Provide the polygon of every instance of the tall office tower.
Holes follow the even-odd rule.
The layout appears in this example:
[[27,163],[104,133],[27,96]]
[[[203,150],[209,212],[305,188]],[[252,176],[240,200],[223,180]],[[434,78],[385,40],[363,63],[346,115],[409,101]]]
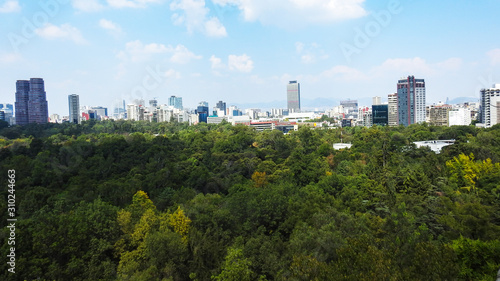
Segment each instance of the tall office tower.
[[372,105],[372,113],[373,125],[386,126],[388,125],[388,105],[384,105],[378,104],[380,105]]
[[409,125],[426,121],[426,106],[425,83],[424,79],[417,79],[413,76],[407,76],[409,77],[400,79],[397,84],[398,104],[398,123],[407,126]]
[[168,105],[181,110],[183,109],[182,101],[182,97],[171,96],[169,99],[169,101]]
[[500,84],[495,84],[492,88],[486,89],[481,89],[480,94],[480,110],[479,115],[480,123],[483,123],[485,127],[490,127],[500,122]]
[[351,99],[348,100],[340,101],[340,105],[343,106],[344,110],[345,117],[349,119],[352,119],[356,120],[358,117],[359,108],[358,107],[358,101],[356,100],[349,100]]
[[220,111],[226,112],[226,103],[222,101],[220,101],[216,104],[216,108],[219,110],[217,111]]
[[158,101],[155,99],[151,100],[149,100],[149,103],[150,107],[155,107],[155,109],[158,105]]
[[378,105],[382,104],[381,99],[381,97],[377,96],[376,96],[372,98],[372,105]]
[[300,112],[301,107],[300,102],[300,83],[297,83],[297,81],[290,81],[288,85],[287,86],[287,107],[290,113],[295,112]]
[[208,116],[209,114],[209,110],[208,103],[204,101],[202,101],[201,103],[200,101],[198,108],[197,106],[196,114],[198,114],[198,122],[202,122],[207,123]]
[[48,104],[46,98],[46,93],[44,87],[44,83],[43,79],[39,78],[31,78],[29,84],[30,85],[28,107],[28,115],[29,123],[48,123]]
[[389,94],[388,97],[388,125],[391,126],[398,126],[398,101],[397,97],[398,97],[397,93],[393,93],[395,94]]
[[69,122],[72,123],[76,124],[80,124],[80,112],[79,95],[73,94],[68,96],[69,112]]
[[2,110],[0,110],[0,120],[2,121],[6,121],[5,114],[6,113]]
[[16,89],[15,116],[17,125],[25,125],[29,123],[28,106],[29,97],[30,81],[26,80],[18,80],[16,83]]

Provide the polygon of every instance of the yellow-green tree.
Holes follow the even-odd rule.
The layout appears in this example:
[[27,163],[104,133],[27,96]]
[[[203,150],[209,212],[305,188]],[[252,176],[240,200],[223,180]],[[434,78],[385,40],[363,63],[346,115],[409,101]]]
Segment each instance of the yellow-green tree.
[[254,183],[255,187],[259,188],[262,187],[263,187],[268,183],[267,178],[266,172],[261,172],[255,171],[251,177],[251,178]]
[[168,224],[173,228],[174,232],[179,233],[182,237],[184,242],[187,242],[187,234],[188,236],[191,221],[184,213],[184,212],[179,206],[176,211],[172,214],[169,214],[167,220]]
[[159,217],[156,213],[156,207],[144,191],[138,191],[133,197],[132,204],[127,208],[119,211],[117,220],[124,234],[120,240],[115,245],[115,250],[120,257],[120,261],[118,267],[118,276],[122,279],[131,279],[136,274],[141,271],[146,259],[145,251],[146,247],[145,241],[151,230],[157,226],[159,221]]
[[[254,272],[250,269],[251,263],[248,259],[244,257],[242,249],[238,248],[229,248],[228,253],[223,264],[221,273],[216,276],[212,276],[212,280],[223,281],[243,281],[256,280],[251,277],[254,277]],[[262,276],[259,280],[263,280]]]
[[492,163],[491,159],[487,159],[483,161],[474,161],[474,156],[472,153],[468,156],[462,153],[458,157],[454,157],[453,160],[446,161],[446,165],[451,173],[451,179],[457,183],[459,187],[465,189],[470,192],[476,190],[476,184],[479,179],[500,169],[500,163]]

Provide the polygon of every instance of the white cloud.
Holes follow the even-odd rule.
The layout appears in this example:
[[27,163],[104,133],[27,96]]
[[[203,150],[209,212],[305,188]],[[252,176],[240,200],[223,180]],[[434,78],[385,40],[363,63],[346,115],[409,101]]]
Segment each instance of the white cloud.
[[171,58],[170,59],[171,62],[181,64],[185,64],[189,62],[194,59],[200,59],[203,57],[200,55],[196,55],[187,49],[185,46],[181,45],[177,45],[175,49],[172,50],[173,54]]
[[458,58],[450,58],[445,61],[438,63],[434,66],[439,70],[455,71],[459,70],[462,66],[463,62],[462,59]]
[[190,51],[183,45],[177,45],[175,48],[169,45],[168,46],[161,44],[153,43],[144,45],[140,40],[137,40],[126,43],[125,50],[118,53],[117,57],[125,61],[129,60],[133,62],[140,62],[149,60],[153,55],[162,54],[171,54],[170,61],[174,63],[183,64],[190,62],[193,59],[201,59],[203,56],[196,55]]
[[297,42],[295,43],[296,51],[298,54],[302,53],[302,52],[304,49],[304,43],[300,42]]
[[228,60],[228,66],[230,70],[234,71],[245,72],[247,73],[252,71],[253,69],[253,62],[250,57],[245,54],[244,54],[240,56],[234,55],[229,55]]
[[310,54],[305,54],[307,55],[302,55],[301,58],[302,63],[307,64],[313,63],[317,61],[316,60],[315,56]]
[[224,70],[225,72],[230,71],[234,71],[248,73],[252,71],[254,66],[253,62],[249,56],[245,54],[239,56],[237,55],[229,55],[227,61],[227,65],[223,63],[222,59],[212,55],[209,59],[213,73],[218,76],[224,76],[218,71]]
[[124,8],[147,8],[151,4],[160,4],[166,0],[105,0],[106,4],[102,3],[104,0],[72,0],[73,7],[79,11],[88,12],[94,12],[103,10],[107,7],[119,9]]
[[107,0],[108,3],[110,7],[115,8],[145,8],[150,4],[158,4],[163,2],[163,0]]
[[389,59],[382,63],[382,65],[376,67],[371,71],[374,75],[378,75],[384,73],[399,73],[403,76],[413,74],[421,76],[425,76],[441,74],[445,72],[456,71],[460,69],[462,65],[462,59],[458,58],[451,58],[441,62],[433,63],[429,63],[425,60],[419,57],[413,58],[401,58]]
[[388,59],[381,64],[383,65],[376,67],[376,72],[381,73],[389,71],[395,71],[403,74],[403,76],[407,74],[417,73],[431,73],[432,69],[428,63],[423,59],[419,57],[413,58],[404,58]]
[[461,70],[463,63],[461,58],[452,58],[436,63],[429,63],[419,57],[413,58],[400,58],[388,59],[381,64],[373,67],[366,71],[362,71],[355,68],[344,65],[337,65],[319,73],[315,74],[296,75],[293,77],[287,73],[281,77],[276,77],[276,79],[283,83],[290,80],[298,80],[309,83],[314,83],[331,81],[348,82],[348,83],[359,82],[367,83],[368,82],[394,80],[407,75],[415,75],[421,78],[427,78],[444,75]]
[[167,78],[179,79],[181,78],[181,74],[179,72],[172,69],[167,70],[164,74],[164,76]]
[[205,28],[207,36],[212,37],[226,37],[227,33],[225,28],[216,17],[214,17],[209,20],[205,22]]
[[139,40],[126,43],[125,47],[125,51],[121,51],[118,55],[119,58],[123,60],[130,60],[133,62],[138,62],[148,60],[152,55],[156,54],[167,53],[170,49],[164,45],[160,44],[153,43],[145,45]]
[[213,0],[214,3],[221,6],[230,5],[234,5],[238,7],[242,13],[246,21],[259,21],[265,24],[269,24],[276,25],[287,28],[291,28],[307,24],[319,24],[335,22],[337,21],[362,17],[368,14],[363,7],[364,0],[275,0],[271,1],[265,0]]
[[67,23],[60,26],[58,26],[48,23],[42,27],[35,30],[35,33],[39,36],[46,39],[59,39],[70,40],[78,44],[85,44],[87,43],[78,29],[74,27]]
[[217,17],[208,18],[209,9],[205,6],[205,0],[174,0],[170,5],[170,9],[177,12],[171,17],[175,25],[185,25],[189,33],[197,31],[201,32],[210,37],[224,37],[228,35],[225,28]]
[[368,78],[365,74],[358,70],[354,68],[348,67],[349,66],[337,65],[339,66],[334,66],[334,67],[321,73],[321,76],[327,78],[331,78],[339,80],[348,81],[360,81],[365,80]]
[[210,60],[212,69],[220,69],[225,68],[225,65],[223,64],[221,59],[216,57],[213,55],[212,55],[209,60]]
[[117,24],[109,20],[103,19],[102,18],[99,22],[99,26],[104,29],[109,31],[110,32],[115,35],[119,35],[124,33],[123,32],[120,26]]
[[307,45],[301,42],[296,42],[295,44],[295,48],[298,55],[300,55],[302,63],[307,64],[315,63],[318,59],[318,58],[323,59],[327,59],[329,56],[325,54],[324,50],[321,49],[319,44],[312,42],[314,43],[307,44]]
[[495,65],[500,64],[500,49],[494,49],[490,51],[487,54],[491,61],[489,62],[493,65]]
[[73,0],[72,3],[73,7],[78,10],[85,12],[95,12],[104,9],[104,6],[98,1],[100,0]]
[[6,0],[4,4],[0,6],[0,13],[9,13],[22,11],[18,1],[16,0]]

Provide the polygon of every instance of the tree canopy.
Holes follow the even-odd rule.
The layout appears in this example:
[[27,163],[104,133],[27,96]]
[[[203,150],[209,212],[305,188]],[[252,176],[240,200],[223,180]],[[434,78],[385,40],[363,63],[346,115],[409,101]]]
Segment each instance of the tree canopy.
[[[258,132],[246,126],[200,124],[193,126],[177,123],[155,123],[124,121],[94,121],[81,124],[36,124],[0,128],[0,181],[7,184],[7,170],[16,170],[17,248],[16,274],[8,273],[6,263],[1,265],[0,280],[392,280],[494,280],[500,265],[500,126],[484,129],[468,126],[440,127],[418,124],[405,127],[342,128],[336,129],[302,127],[286,135],[278,131]],[[432,139],[456,139],[455,143],[437,154],[425,147],[417,148],[411,142]],[[1,229],[2,253],[8,252],[8,228]],[[334,150],[332,144],[340,141],[353,143],[350,149]],[[0,206],[6,211],[8,202],[2,199]],[[2,221],[7,221],[7,212],[2,212]],[[1,190],[3,197],[8,198],[6,189]]]

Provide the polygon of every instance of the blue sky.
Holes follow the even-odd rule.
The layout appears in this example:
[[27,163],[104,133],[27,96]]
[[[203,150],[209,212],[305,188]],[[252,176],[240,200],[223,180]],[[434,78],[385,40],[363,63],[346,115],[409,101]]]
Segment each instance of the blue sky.
[[302,99],[328,98],[333,100],[348,99],[365,99],[380,95],[385,101],[388,94],[396,91],[396,82],[401,77],[413,75],[426,80],[427,104],[457,97],[478,97],[478,90],[500,82],[500,26],[498,22],[499,0],[467,1],[463,0],[421,1],[385,0],[165,0],[0,0],[0,103],[14,103],[15,80],[42,77],[45,81],[50,114],[68,115],[67,94],[80,94],[80,105],[106,106],[111,108],[115,102],[125,99],[127,103],[139,98],[147,100],[156,97],[162,105],[172,95],[182,96],[185,107],[193,108],[204,99],[213,107],[218,100],[239,104],[260,102],[283,101],[282,107],[286,107],[286,85],[290,79],[301,82]]

